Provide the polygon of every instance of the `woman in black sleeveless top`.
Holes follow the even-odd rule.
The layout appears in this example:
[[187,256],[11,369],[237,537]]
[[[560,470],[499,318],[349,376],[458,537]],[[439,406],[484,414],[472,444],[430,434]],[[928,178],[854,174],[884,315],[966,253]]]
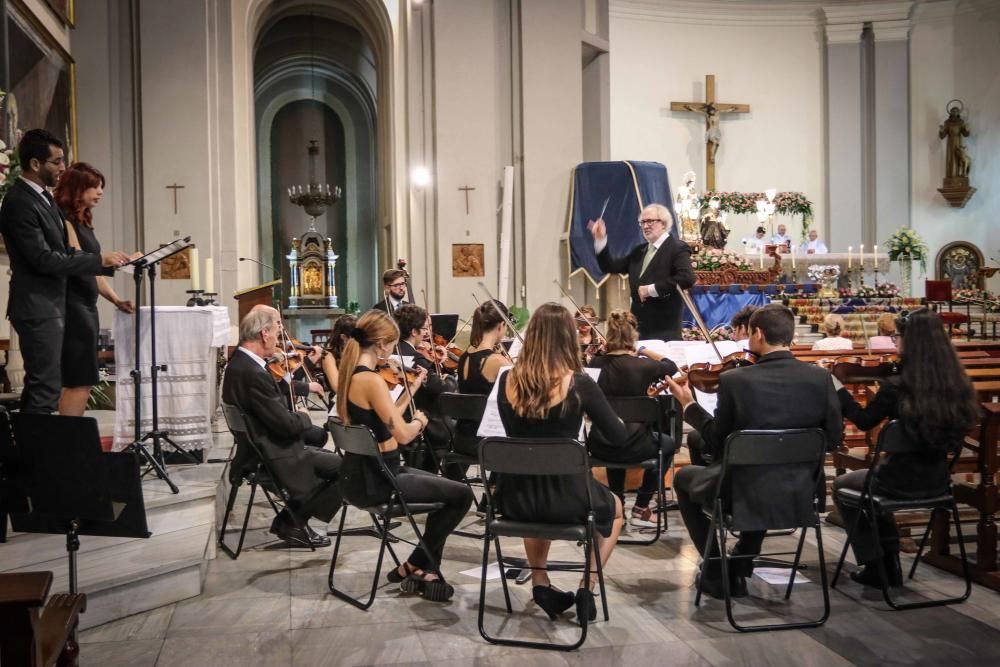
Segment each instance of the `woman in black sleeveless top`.
[[[532,316],[525,335],[524,347],[514,368],[499,377],[498,398],[500,415],[508,437],[561,437],[578,438],[584,415],[614,442],[623,442],[626,438],[625,426],[612,411],[600,389],[580,367],[574,322],[569,312],[559,304],[549,303],[538,308]],[[559,523],[578,523],[586,517],[587,488],[579,476],[534,476],[498,475],[497,494],[500,510],[507,519]],[[551,542],[540,539],[524,539],[527,558],[532,567],[533,599],[553,618],[576,602],[578,617],[586,614],[591,621],[597,617],[591,590],[596,582],[596,575],[581,583],[576,595],[552,589],[545,567]],[[593,499],[598,548],[603,563],[607,563],[617,541],[622,525],[622,508],[620,500],[591,476],[587,482]],[[591,572],[596,571],[592,561]]]
[[[589,366],[602,369],[597,384],[607,397],[645,397],[647,388],[667,376],[677,372],[676,364],[653,351],[644,349],[645,356],[639,356],[635,349],[638,333],[635,317],[629,311],[613,310],[608,318],[606,336],[606,353],[592,358]],[[639,462],[657,457],[661,449],[668,459],[677,446],[666,433],[657,433],[647,426],[638,424],[627,424],[628,437],[624,444],[611,442],[596,426],[589,431],[587,442],[588,448],[595,457],[607,461],[621,463]],[[631,520],[635,526],[653,526],[650,501],[658,487],[658,470],[644,470],[643,480],[631,512]],[[626,469],[607,469],[607,475],[609,488],[624,502]]]
[[[97,350],[99,323],[97,304],[98,296],[102,296],[123,312],[134,313],[133,303],[118,296],[105,276],[67,276],[65,333],[61,355],[62,360],[61,369],[62,392],[59,401],[59,414],[82,417],[92,388],[99,380]],[[105,184],[104,176],[88,163],[76,162],[66,169],[54,191],[54,197],[66,220],[69,245],[84,252],[101,254],[101,247],[94,232],[92,209],[100,202]]]
[[[505,317],[509,317],[509,310],[501,303],[493,299],[482,304],[474,311],[471,328],[470,344],[458,361],[457,375],[459,392],[465,394],[489,395],[496,380],[499,369],[510,364],[510,360],[497,351],[506,330]],[[476,434],[480,423],[470,420],[458,420],[456,425],[455,451],[476,457],[478,440]]]
[[[407,561],[387,575],[390,582],[399,582],[402,592],[419,593],[429,600],[444,601],[451,598],[454,589],[441,577],[440,566],[446,539],[464,517],[472,501],[472,494],[467,485],[401,465],[399,447],[415,440],[427,424],[427,417],[417,409],[409,422],[404,419],[406,392],[393,404],[386,383],[373,369],[390,356],[399,337],[399,331],[394,321],[385,312],[372,310],[358,320],[344,349],[341,360],[337,409],[345,423],[366,425],[374,433],[384,460],[407,502],[414,503],[443,502],[445,507],[428,515],[423,533],[424,541],[431,553],[430,558],[421,548],[415,548]],[[371,459],[346,452],[340,474],[340,484],[345,497],[354,505],[369,506],[387,502],[392,488]],[[411,393],[418,390],[427,375],[422,372],[411,386]]]

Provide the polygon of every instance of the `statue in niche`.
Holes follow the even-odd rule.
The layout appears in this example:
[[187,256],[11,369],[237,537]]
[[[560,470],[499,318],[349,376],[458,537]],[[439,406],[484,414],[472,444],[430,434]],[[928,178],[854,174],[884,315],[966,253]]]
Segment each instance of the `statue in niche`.
[[302,277],[302,295],[310,295],[323,296],[323,275],[321,267],[317,264],[311,263],[303,268]]
[[982,280],[980,276],[980,270],[984,264],[982,255],[978,248],[968,242],[953,242],[941,250],[937,259],[937,274],[940,279],[950,279],[953,290],[966,289],[982,288]]
[[939,126],[939,138],[947,140],[946,147],[946,179],[957,178],[968,178],[971,170],[971,161],[961,138],[970,136],[971,132],[968,124],[961,116],[963,108],[962,103],[957,100],[952,100],[959,103],[948,109],[949,117]]
[[700,225],[700,233],[703,244],[707,247],[722,250],[724,249],[731,230],[720,217],[718,209],[710,206],[701,218]]

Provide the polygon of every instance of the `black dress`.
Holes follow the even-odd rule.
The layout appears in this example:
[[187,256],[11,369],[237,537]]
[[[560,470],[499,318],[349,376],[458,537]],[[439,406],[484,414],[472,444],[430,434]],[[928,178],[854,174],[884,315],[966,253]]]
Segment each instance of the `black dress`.
[[[99,294],[96,276],[67,276],[65,331],[62,348],[61,383],[63,387],[93,386],[99,382],[97,356],[97,345],[99,322],[97,303]],[[74,226],[82,252],[100,254],[101,248],[92,228],[68,221]]]
[[[559,438],[578,438],[584,413],[613,441],[624,441],[627,435],[624,425],[611,409],[605,397],[594,381],[584,373],[574,374],[566,398],[561,402],[549,408],[545,419],[532,419],[518,416],[506,395],[508,372],[499,377],[498,398],[499,412],[508,437]],[[497,487],[498,504],[504,516],[508,519],[557,523],[577,523],[585,519],[587,490],[579,475],[563,476],[532,476],[500,475]],[[588,480],[594,507],[596,528],[604,536],[610,536],[615,513],[614,497],[610,490],[590,476]]]
[[[457,366],[458,391],[463,394],[487,395],[491,393],[495,380],[491,382],[483,376],[483,367],[487,359],[493,354],[492,350],[486,349],[470,353],[466,352],[461,355]],[[476,435],[479,427],[479,422],[471,420],[457,420],[456,429],[455,449],[475,456],[478,439]]]

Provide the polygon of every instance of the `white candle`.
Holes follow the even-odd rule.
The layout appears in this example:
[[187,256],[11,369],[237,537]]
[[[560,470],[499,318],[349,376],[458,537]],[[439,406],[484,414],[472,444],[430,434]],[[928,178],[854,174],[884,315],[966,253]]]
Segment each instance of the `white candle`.
[[205,261],[205,291],[208,293],[214,293],[214,265],[212,257],[208,257]]
[[860,244],[859,251],[859,265],[862,271],[864,270],[864,244]]
[[876,243],[873,247],[873,268],[877,271],[878,266],[877,265],[878,246]]
[[796,266],[795,259],[795,255],[794,248],[790,248],[791,261],[791,265],[793,270],[795,270]]
[[189,254],[189,266],[191,281],[191,290],[200,290],[200,285],[199,264],[198,251],[197,247],[191,247]]
[[765,247],[761,246],[759,248],[760,252],[759,257],[760,265],[760,269],[764,269],[764,248]]
[[849,245],[848,252],[848,269],[851,269],[853,265],[852,262],[852,251],[853,247]]

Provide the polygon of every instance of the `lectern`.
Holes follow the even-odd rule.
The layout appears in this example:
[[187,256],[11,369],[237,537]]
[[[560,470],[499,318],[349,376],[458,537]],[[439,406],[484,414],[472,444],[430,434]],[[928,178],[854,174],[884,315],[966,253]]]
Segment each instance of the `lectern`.
[[245,289],[234,293],[234,297],[238,302],[238,318],[241,322],[246,314],[254,307],[258,305],[274,306],[274,288],[282,283],[281,279],[277,279],[257,286]]

